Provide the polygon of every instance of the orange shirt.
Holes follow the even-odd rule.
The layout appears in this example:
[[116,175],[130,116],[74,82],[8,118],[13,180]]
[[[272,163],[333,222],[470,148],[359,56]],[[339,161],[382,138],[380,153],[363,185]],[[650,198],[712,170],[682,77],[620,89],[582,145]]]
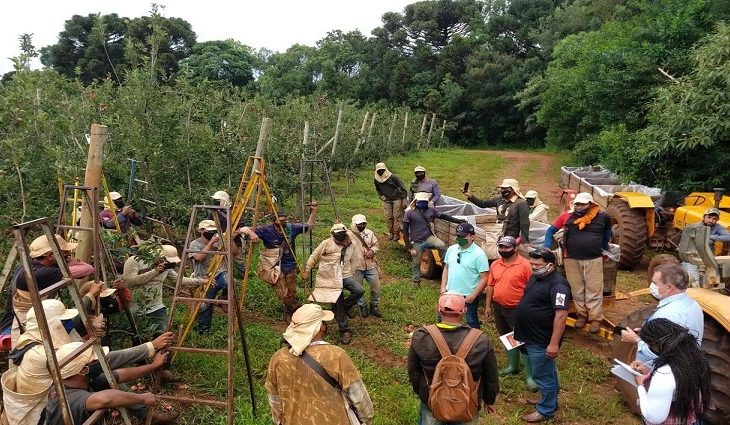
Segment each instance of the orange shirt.
[[504,307],[513,308],[517,306],[523,295],[525,287],[532,274],[531,267],[527,259],[515,253],[516,261],[506,264],[503,258],[499,258],[491,264],[487,284],[494,287],[493,297],[493,301]]

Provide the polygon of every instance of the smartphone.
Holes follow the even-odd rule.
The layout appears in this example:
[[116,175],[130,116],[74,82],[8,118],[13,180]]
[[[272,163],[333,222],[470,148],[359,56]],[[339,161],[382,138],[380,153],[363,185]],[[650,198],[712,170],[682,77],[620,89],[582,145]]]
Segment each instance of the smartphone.
[[462,191],[462,193],[466,193],[469,189],[469,181],[465,181],[464,184]]
[[165,269],[173,269],[178,264],[171,262],[167,262],[167,261],[163,264],[165,265]]
[[622,331],[626,330],[628,328],[621,326],[614,326],[613,333],[615,335],[621,335]]

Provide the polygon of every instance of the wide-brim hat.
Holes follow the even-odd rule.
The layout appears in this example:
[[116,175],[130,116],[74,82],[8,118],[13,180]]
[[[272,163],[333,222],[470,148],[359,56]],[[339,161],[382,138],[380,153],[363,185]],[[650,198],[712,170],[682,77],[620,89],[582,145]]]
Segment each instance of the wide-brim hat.
[[499,187],[508,187],[512,188],[517,195],[521,198],[524,198],[524,195],[521,193],[518,181],[516,179],[506,178],[508,179],[503,179],[503,180]]
[[[61,374],[63,379],[66,379],[78,374],[83,368],[92,361],[98,359],[91,346],[90,346],[69,362],[61,369]],[[72,343],[65,344],[57,350],[56,355],[58,361],[60,362],[83,345],[83,342],[70,342]],[[103,351],[105,355],[109,353],[109,347],[103,347]]]
[[[29,246],[30,252],[30,257],[35,258],[40,257],[52,251],[50,239],[49,241],[46,235],[42,235],[33,240]],[[61,251],[72,251],[79,245],[77,243],[68,242],[59,235],[54,235]]]
[[323,322],[328,322],[334,320],[334,313],[328,310],[324,310],[317,304],[305,304],[295,311],[292,317],[289,325],[283,335],[284,339],[290,344],[292,354],[299,355],[304,351],[318,332]]

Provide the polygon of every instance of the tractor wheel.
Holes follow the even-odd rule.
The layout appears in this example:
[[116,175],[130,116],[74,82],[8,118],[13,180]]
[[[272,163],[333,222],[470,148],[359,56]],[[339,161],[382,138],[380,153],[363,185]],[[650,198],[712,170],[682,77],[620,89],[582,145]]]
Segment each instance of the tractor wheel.
[[426,249],[423,253],[421,259],[420,269],[422,277],[428,279],[434,279],[437,275],[438,271],[438,267],[431,249]]
[[[612,341],[612,357],[628,364],[635,360],[637,348],[636,344],[621,341],[621,336],[616,336]],[[631,411],[635,414],[640,415],[640,411],[637,404],[638,396],[636,387],[617,377],[616,382],[616,387],[621,394],[623,399],[628,405]],[[636,310],[620,321],[617,325],[630,328],[634,328],[641,327],[646,319],[654,312],[656,306],[651,305],[642,309]]]
[[702,343],[702,348],[708,361],[710,370],[711,406],[702,419],[703,424],[717,425],[730,423],[730,333],[711,317],[705,314],[704,335]]
[[631,209],[628,204],[624,199],[616,198],[612,198],[605,212],[611,217],[611,221],[613,228],[613,236],[612,243],[617,244],[621,247],[621,253],[618,265],[620,269],[631,270],[639,263],[646,249],[647,243],[647,236],[646,221],[643,210]]

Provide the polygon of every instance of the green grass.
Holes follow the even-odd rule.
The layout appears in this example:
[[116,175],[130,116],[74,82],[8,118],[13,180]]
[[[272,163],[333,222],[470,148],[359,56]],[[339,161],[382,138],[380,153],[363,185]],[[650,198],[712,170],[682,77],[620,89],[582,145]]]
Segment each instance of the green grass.
[[[357,365],[375,404],[376,414],[374,425],[415,424],[418,420],[418,401],[407,380],[406,361],[410,331],[416,326],[436,322],[437,283],[426,282],[418,291],[411,287],[409,257],[399,245],[381,238],[381,249],[378,259],[382,269],[382,320],[372,318],[352,320],[354,340],[346,349]],[[628,413],[613,390],[608,361],[577,345],[569,330],[568,336],[558,361],[562,388],[558,418],[561,423],[622,424],[640,423]],[[246,296],[246,333],[253,371],[256,397],[259,409],[258,418],[254,419],[251,411],[241,347],[237,341],[236,374],[236,424],[271,424],[264,383],[268,361],[279,346],[283,329],[283,307],[267,285],[254,277],[250,282]],[[413,167],[420,164],[427,169],[428,176],[437,179],[444,194],[457,195],[465,180],[470,180],[474,191],[481,194],[494,187],[508,169],[508,163],[501,155],[462,150],[440,149],[386,160],[386,165],[407,183],[411,180]],[[336,174],[332,180],[341,219],[349,226],[351,215],[362,213],[368,217],[369,226],[380,238],[385,230],[384,217],[373,187],[373,170],[369,169],[354,171],[354,179],[348,183],[344,175]],[[180,391],[187,395],[224,397],[226,365],[221,358],[181,353],[174,364],[174,371],[182,377],[188,388]],[[521,375],[501,378],[501,391],[496,404],[497,414],[489,417],[482,415],[481,424],[519,424],[521,415],[528,411],[523,399],[533,394],[526,392]],[[185,411],[178,424],[225,424],[225,412],[221,410],[195,405],[180,407]],[[225,316],[217,313],[214,318],[213,330],[210,336],[201,337],[191,332],[188,343],[201,347],[226,347]],[[333,209],[323,201],[315,234],[315,245],[325,237],[334,218]],[[483,327],[495,345],[499,344],[493,323],[487,322]],[[506,363],[504,350],[500,343],[496,350],[500,368]],[[309,239],[306,235],[296,241],[301,248]],[[291,204],[286,206],[291,212],[297,209]],[[337,331],[329,338],[334,344]],[[629,286],[636,286],[639,282],[631,282]],[[557,157],[556,166],[563,160]]]

